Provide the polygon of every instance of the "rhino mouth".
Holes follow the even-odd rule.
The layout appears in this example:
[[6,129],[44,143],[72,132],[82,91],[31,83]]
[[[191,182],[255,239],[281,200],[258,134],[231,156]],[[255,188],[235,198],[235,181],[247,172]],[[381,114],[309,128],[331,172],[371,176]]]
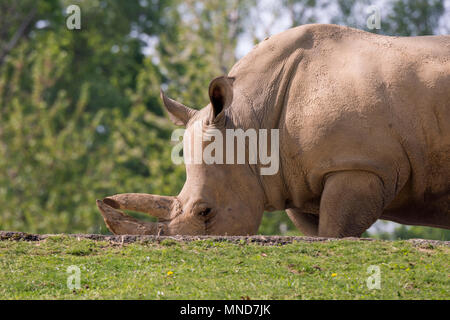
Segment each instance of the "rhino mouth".
[[204,219],[204,223],[205,235],[211,234],[212,230],[211,230],[214,225],[214,219],[215,213],[211,211],[205,215],[203,219]]

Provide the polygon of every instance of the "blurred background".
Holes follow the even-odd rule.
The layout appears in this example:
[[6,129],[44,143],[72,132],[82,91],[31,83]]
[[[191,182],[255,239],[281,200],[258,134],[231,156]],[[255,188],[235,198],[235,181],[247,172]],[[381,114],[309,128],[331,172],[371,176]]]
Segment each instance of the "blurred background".
[[[108,0],[71,1],[61,0],[0,0],[0,230],[46,233],[108,233],[95,204],[95,199],[121,192],[144,192],[168,195],[177,195],[185,180],[185,167],[172,164],[170,136],[174,127],[165,116],[159,96],[161,86],[170,96],[194,108],[201,108],[208,103],[207,87],[211,79],[226,73],[236,61],[250,51],[255,44],[268,36],[298,25],[309,23],[336,23],[383,34],[400,36],[450,34],[450,1],[424,0],[360,0],[283,0],[277,1],[257,0],[150,0],[130,1]],[[364,236],[392,239],[422,238],[450,240],[450,230],[419,227],[409,227],[379,221]],[[299,234],[283,212],[265,213],[260,234]],[[81,8],[81,30],[70,30],[66,27],[67,7],[74,4]],[[381,29],[368,30],[366,21],[371,13],[367,9],[372,5],[378,6],[381,16]]]

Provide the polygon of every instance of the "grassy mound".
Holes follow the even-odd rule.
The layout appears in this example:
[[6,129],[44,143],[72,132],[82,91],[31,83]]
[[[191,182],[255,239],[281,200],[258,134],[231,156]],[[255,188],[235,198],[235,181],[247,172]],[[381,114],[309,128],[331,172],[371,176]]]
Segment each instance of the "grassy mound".
[[[127,243],[108,241],[97,241],[65,236],[52,236],[40,241],[26,241],[6,240],[0,241],[0,299],[262,299],[449,299],[450,286],[449,245],[435,243],[341,240],[310,242],[299,241],[290,244],[267,246],[242,242],[203,240],[184,242],[170,240]],[[369,266],[379,267],[380,277],[380,289],[368,289]],[[77,268],[80,272],[80,287],[70,289],[67,284],[76,285],[75,277]]]

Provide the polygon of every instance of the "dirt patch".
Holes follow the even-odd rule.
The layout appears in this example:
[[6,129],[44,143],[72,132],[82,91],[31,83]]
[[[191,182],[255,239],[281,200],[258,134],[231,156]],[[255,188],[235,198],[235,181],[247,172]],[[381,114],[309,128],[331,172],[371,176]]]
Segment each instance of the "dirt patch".
[[[81,239],[86,239],[98,241],[104,241],[116,243],[151,242],[158,243],[167,240],[186,242],[201,240],[206,240],[216,242],[229,242],[239,244],[281,245],[289,244],[295,242],[323,242],[337,240],[372,241],[383,241],[369,238],[345,238],[341,239],[331,238],[311,237],[289,236],[263,236],[259,235],[255,236],[165,236],[143,235],[111,235],[89,234],[32,234],[20,232],[4,231],[0,231],[0,241],[12,240],[13,241],[41,241],[53,236],[66,236]],[[441,245],[450,246],[450,241],[443,241],[418,239],[407,240],[414,245],[422,247],[425,245]]]

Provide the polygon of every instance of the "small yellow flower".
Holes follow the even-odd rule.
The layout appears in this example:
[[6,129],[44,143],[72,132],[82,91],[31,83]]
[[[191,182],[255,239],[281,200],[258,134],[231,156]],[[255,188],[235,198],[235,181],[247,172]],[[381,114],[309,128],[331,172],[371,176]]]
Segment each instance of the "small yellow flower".
[[175,272],[169,271],[167,273],[168,277],[169,276],[173,274]]
[[337,275],[337,273],[333,273],[332,272],[331,277],[336,277]]

